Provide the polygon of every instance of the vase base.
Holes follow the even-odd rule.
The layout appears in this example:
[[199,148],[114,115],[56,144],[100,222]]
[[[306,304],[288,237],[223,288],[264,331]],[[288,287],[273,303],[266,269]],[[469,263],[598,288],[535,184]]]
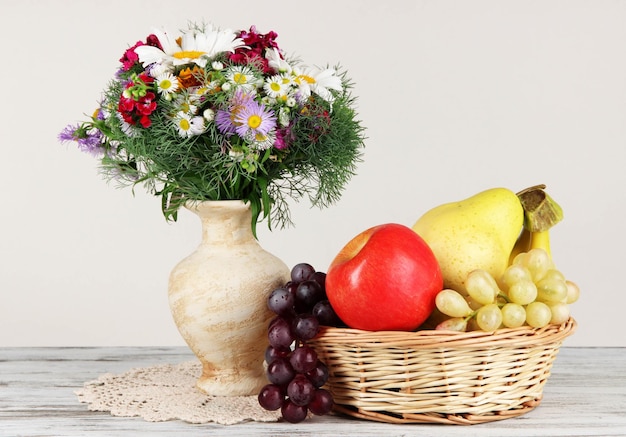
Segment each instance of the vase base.
[[269,383],[265,375],[243,375],[235,373],[224,372],[217,375],[207,376],[201,376],[196,383],[197,388],[204,393],[211,396],[218,396],[222,397],[229,396],[245,396],[258,395],[262,388]]

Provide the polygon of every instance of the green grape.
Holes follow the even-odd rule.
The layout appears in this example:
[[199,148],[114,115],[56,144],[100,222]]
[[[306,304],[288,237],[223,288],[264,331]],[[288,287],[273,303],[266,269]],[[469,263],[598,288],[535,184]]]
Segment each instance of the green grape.
[[536,301],[527,305],[526,310],[526,323],[532,327],[537,328],[541,328],[549,324],[552,317],[552,314],[549,306],[542,302]]
[[532,280],[528,279],[522,279],[511,286],[508,291],[508,296],[510,301],[517,304],[522,305],[526,305],[536,300],[538,292],[537,287]]
[[571,281],[567,280],[566,279],[566,283],[568,290],[568,291],[566,299],[566,303],[571,304],[575,302],[579,299],[580,294],[580,290],[577,284]]
[[538,248],[534,248],[527,252],[527,255],[525,259],[525,265],[531,273],[531,274],[535,283],[541,280],[546,275],[547,271],[553,268],[553,264],[549,254],[544,249]]
[[437,294],[435,302],[437,309],[444,314],[451,317],[467,317],[472,311],[468,304],[461,294],[454,290],[450,289],[444,289]]
[[499,328],[502,323],[503,316],[501,311],[497,304],[492,303],[484,306],[477,311],[476,317],[476,321],[478,325],[481,330],[489,332],[494,331]]
[[570,311],[568,303],[557,303],[549,305],[550,310],[552,315],[550,323],[555,324],[561,324],[565,322],[569,319],[570,315]]
[[477,269],[470,272],[467,277],[465,283],[465,287],[470,297],[477,302],[483,305],[493,303],[500,290],[495,280],[491,274],[486,271],[481,269]]
[[462,332],[466,331],[467,327],[467,319],[463,317],[455,317],[444,321],[438,324],[435,329],[438,330],[449,330]]
[[537,296],[536,300],[547,303],[557,303],[567,298],[568,292],[568,288],[566,282],[557,278],[553,278],[545,277],[545,278],[537,282]]
[[527,263],[527,259],[528,257],[527,252],[522,252],[515,256],[513,260],[512,265],[518,265],[526,267]]
[[564,281],[566,280],[564,274],[560,271],[556,269],[553,268],[548,270],[542,280],[549,279]]
[[512,285],[522,280],[532,280],[532,276],[529,270],[524,266],[520,264],[512,264],[505,270],[500,280],[503,290],[507,291]]
[[503,325],[509,328],[516,328],[524,324],[526,320],[526,311],[523,306],[515,303],[507,303],[501,308],[502,316],[502,321]]
[[466,296],[465,299],[472,310],[475,311],[482,307],[484,305],[476,301],[470,296]]

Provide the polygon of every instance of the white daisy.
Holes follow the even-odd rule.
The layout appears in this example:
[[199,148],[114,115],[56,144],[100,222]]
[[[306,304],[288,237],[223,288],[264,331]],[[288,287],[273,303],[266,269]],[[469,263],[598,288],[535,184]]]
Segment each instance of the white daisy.
[[183,137],[189,137],[203,133],[205,128],[204,123],[204,118],[200,116],[193,117],[186,113],[181,111],[176,116],[174,119],[175,124],[179,134]]
[[195,87],[188,89],[189,100],[193,103],[201,103],[204,99],[205,96],[215,88],[215,84],[212,82],[207,85],[208,86],[203,86]]
[[274,98],[278,98],[286,95],[288,91],[289,87],[289,80],[285,81],[284,77],[280,75],[274,75],[266,79],[264,83],[264,90],[266,94],[270,97]]
[[233,66],[228,69],[225,75],[228,81],[236,88],[244,90],[249,92],[255,90],[257,85],[258,80],[253,71],[250,67],[236,65],[238,66]]
[[197,104],[200,99],[195,96],[188,93],[185,93],[178,95],[174,101],[178,112],[183,112],[189,114],[196,114],[198,110]]
[[158,75],[155,79],[157,86],[158,91],[163,94],[170,94],[175,92],[179,87],[179,83],[177,78],[173,74],[166,72]]
[[311,67],[304,70],[296,75],[295,81],[298,85],[301,93],[303,97],[308,97],[312,91],[323,99],[332,103],[334,98],[330,90],[334,90],[340,92],[343,90],[341,78],[336,75],[336,71],[333,69],[322,69],[315,67]]
[[258,131],[256,134],[247,135],[245,138],[254,149],[259,150],[266,150],[272,147],[276,139],[276,134],[274,130],[272,130],[265,134]]
[[223,52],[234,52],[236,48],[246,45],[242,39],[238,38],[233,30],[227,29],[223,30],[215,29],[210,25],[202,32],[190,31],[183,34],[181,38],[172,37],[165,31],[154,29],[153,33],[157,38],[163,49],[148,45],[137,47],[135,51],[144,67],[155,63],[160,64],[183,65],[193,63],[201,67],[207,65],[207,59]]

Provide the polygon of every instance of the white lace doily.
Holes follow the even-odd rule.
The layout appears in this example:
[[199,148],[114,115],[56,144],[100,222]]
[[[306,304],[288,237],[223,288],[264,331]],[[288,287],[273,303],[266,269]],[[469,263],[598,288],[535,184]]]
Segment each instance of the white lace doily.
[[121,374],[104,374],[97,379],[85,383],[83,388],[75,392],[80,402],[87,403],[90,411],[108,411],[112,416],[131,417],[140,417],[151,422],[174,420],[182,420],[193,424],[212,422],[228,425],[248,421],[273,422],[279,420],[280,412],[267,411],[260,407],[256,396],[220,397],[208,396],[195,387],[196,382],[201,373],[201,363],[194,361],[173,365],[161,365],[144,368],[137,368]]

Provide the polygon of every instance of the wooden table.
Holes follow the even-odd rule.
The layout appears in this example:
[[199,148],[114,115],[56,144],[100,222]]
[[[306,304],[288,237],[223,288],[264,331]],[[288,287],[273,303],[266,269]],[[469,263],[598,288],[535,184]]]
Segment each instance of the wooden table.
[[540,406],[524,416],[486,424],[469,426],[417,425],[393,425],[333,416],[315,417],[299,424],[251,422],[227,426],[212,424],[195,425],[180,421],[158,422],[147,422],[142,419],[114,417],[107,413],[88,411],[87,405],[79,402],[74,392],[103,373],[122,373],[133,368],[169,363],[173,364],[194,359],[189,350],[181,347],[163,348],[141,347],[137,348],[0,348],[0,436],[160,436],[292,436],[462,436],[466,437],[513,436],[626,436],[626,348],[562,348],[552,370],[552,374],[544,390],[544,399]]

